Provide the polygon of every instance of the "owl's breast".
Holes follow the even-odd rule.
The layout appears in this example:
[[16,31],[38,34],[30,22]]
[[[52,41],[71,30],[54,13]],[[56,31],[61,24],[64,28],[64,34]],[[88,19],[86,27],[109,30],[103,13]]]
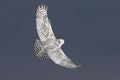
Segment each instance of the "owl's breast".
[[57,64],[61,64],[63,59],[66,57],[62,54],[57,52],[57,49],[56,51],[52,51],[48,52],[48,56],[49,56],[51,60]]
[[52,51],[57,49],[57,47],[56,40],[47,40],[43,45],[45,50],[48,51]]

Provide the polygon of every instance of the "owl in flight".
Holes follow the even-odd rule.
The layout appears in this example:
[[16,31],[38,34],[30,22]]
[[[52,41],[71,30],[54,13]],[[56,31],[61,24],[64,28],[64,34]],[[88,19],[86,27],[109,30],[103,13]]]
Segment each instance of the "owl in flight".
[[52,60],[55,64],[68,68],[76,68],[81,66],[79,65],[77,65],[72,62],[65,54],[61,48],[61,47],[64,43],[64,40],[59,38],[60,39],[56,39],[56,38],[53,32],[50,21],[48,18],[47,13],[47,9],[48,9],[45,5],[41,5],[39,6],[38,7],[36,13],[36,27],[39,39],[36,39],[36,41],[34,45],[35,54],[40,58],[44,58],[45,59],[47,58]]

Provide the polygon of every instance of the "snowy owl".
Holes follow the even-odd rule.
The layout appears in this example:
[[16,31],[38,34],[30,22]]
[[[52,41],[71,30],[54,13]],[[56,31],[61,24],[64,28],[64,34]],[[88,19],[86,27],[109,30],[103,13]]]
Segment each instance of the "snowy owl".
[[36,39],[36,41],[34,45],[35,54],[39,57],[42,58],[46,59],[47,58],[51,59],[55,64],[68,68],[76,68],[81,66],[79,65],[77,65],[72,62],[65,54],[61,48],[61,47],[64,43],[64,40],[60,38],[58,39],[56,39],[56,38],[51,27],[51,24],[49,18],[48,20],[47,11],[48,8],[44,5],[39,5],[41,6],[38,6],[36,13],[36,27],[39,39]]

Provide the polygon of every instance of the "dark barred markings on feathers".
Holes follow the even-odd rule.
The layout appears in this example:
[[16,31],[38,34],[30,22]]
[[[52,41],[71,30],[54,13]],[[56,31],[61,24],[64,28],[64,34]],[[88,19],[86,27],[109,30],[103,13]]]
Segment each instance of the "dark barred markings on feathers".
[[48,55],[46,54],[42,48],[42,46],[39,40],[37,39],[34,45],[34,49],[36,56],[40,58],[41,59],[47,59],[48,57]]
[[58,39],[57,40],[53,32],[50,21],[48,18],[47,11],[48,10],[46,6],[45,5],[41,5],[39,6],[38,6],[36,14],[36,27],[39,39],[40,40],[36,40],[34,47],[35,52],[36,56],[40,57],[41,58],[47,57],[52,60],[55,64],[62,66],[66,68],[75,68],[79,67],[79,66],[73,63],[65,54],[61,48],[64,43],[64,40],[60,38]]

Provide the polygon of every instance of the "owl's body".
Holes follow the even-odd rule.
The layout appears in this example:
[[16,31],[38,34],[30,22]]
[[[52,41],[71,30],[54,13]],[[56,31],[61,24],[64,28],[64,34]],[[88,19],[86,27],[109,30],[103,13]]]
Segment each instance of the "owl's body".
[[56,38],[51,27],[50,21],[49,20],[47,16],[47,9],[45,5],[41,5],[40,7],[39,5],[37,10],[36,17],[37,15],[36,20],[36,24],[37,32],[39,37],[40,38],[36,40],[34,47],[36,55],[41,58],[49,58],[55,63],[59,65],[63,66],[67,68],[76,68],[81,66],[79,65],[75,65],[64,53],[61,48],[61,47],[64,43],[64,40],[62,39],[56,39]]

